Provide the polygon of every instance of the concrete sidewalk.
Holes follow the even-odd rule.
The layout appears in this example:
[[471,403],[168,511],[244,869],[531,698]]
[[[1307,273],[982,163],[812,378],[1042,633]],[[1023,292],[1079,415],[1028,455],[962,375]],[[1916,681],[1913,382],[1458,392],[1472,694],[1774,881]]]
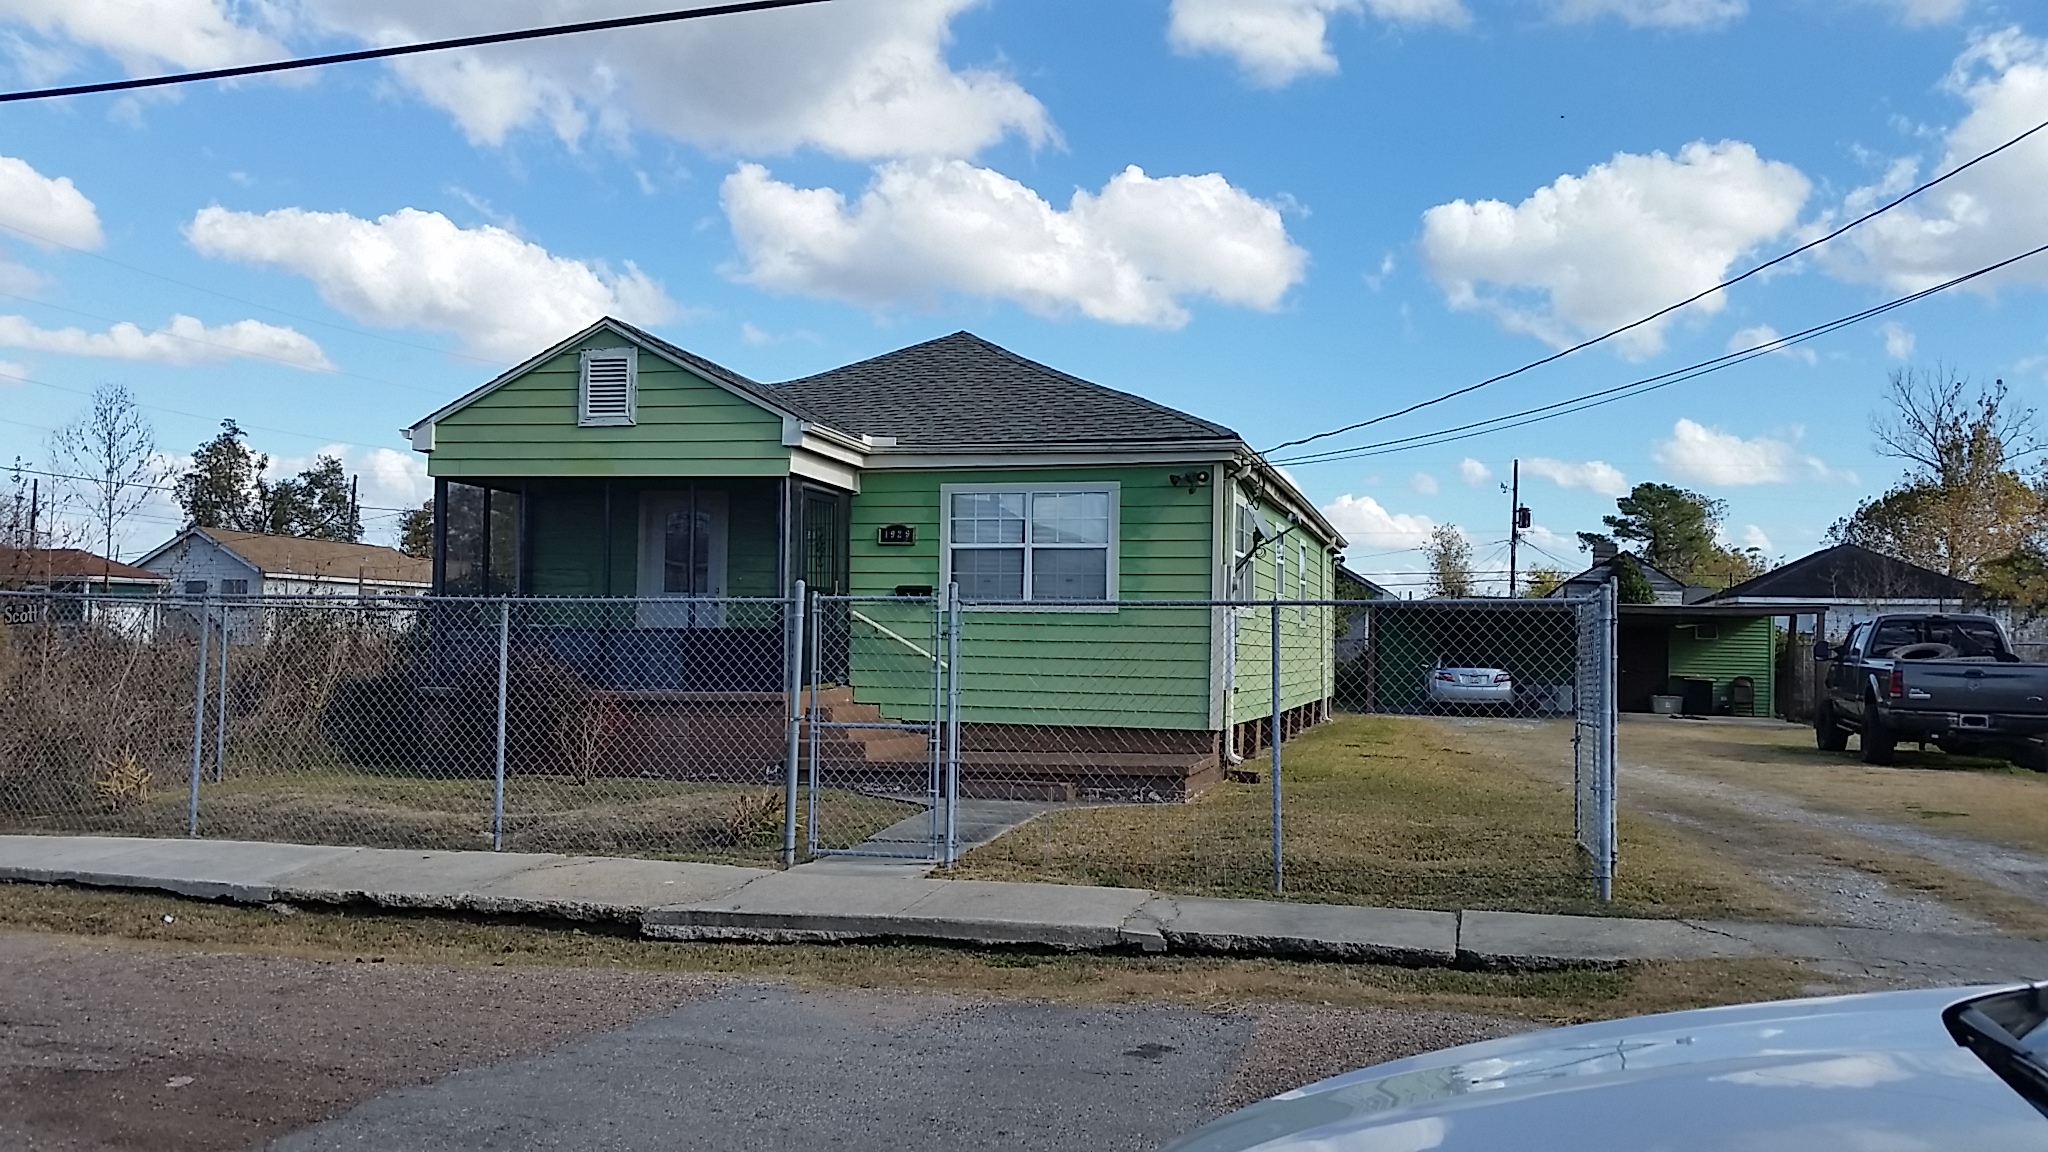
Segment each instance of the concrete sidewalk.
[[1987,982],[2048,977],[2048,943],[1995,936],[1953,936],[1832,927],[1471,912],[1460,913],[1182,896],[1136,889],[935,879],[916,867],[849,859],[823,861],[784,871],[633,859],[532,854],[395,850],[226,841],[0,835],[0,880],[154,890],[247,903],[329,903],[623,922],[656,939],[782,942],[898,938],[990,945],[1039,944],[1062,948],[1302,957],[1404,964],[1535,968],[1660,960],[1778,957],[1807,961],[1842,975],[1886,976],[1928,983]]

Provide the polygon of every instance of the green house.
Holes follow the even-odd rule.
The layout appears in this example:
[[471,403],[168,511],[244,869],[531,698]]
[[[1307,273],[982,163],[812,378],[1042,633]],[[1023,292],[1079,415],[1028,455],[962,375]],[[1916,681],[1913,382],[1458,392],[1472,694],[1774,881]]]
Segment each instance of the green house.
[[[934,716],[935,594],[956,583],[965,607],[959,643],[963,771],[986,791],[1182,796],[1219,777],[1224,764],[1262,744],[1271,725],[1272,611],[1211,601],[1330,599],[1340,537],[1301,493],[1228,428],[1046,367],[963,331],[786,384],[760,384],[631,326],[608,318],[526,361],[405,430],[436,482],[435,592],[444,595],[553,600],[522,617],[558,633],[554,644],[587,684],[671,717],[653,731],[690,732],[677,710],[757,698],[770,719],[784,707],[789,640],[781,603],[797,586],[849,601],[827,601],[806,646],[844,715],[916,724]],[[1325,717],[1332,692],[1332,617],[1321,607],[1280,609],[1282,727],[1287,731]],[[872,760],[916,763],[920,753],[871,740]],[[780,724],[756,725],[767,756]]]

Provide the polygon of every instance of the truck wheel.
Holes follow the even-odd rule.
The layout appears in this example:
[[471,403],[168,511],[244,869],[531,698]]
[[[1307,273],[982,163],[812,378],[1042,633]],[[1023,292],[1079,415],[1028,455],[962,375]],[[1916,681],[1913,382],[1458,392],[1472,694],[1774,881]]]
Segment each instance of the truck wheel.
[[1862,762],[1873,765],[1892,765],[1894,758],[1896,735],[1882,724],[1878,716],[1875,699],[1866,701],[1860,739]]
[[1835,714],[1831,701],[1822,701],[1817,707],[1814,722],[1817,749],[1826,752],[1841,752],[1847,748],[1848,734],[1841,726]]

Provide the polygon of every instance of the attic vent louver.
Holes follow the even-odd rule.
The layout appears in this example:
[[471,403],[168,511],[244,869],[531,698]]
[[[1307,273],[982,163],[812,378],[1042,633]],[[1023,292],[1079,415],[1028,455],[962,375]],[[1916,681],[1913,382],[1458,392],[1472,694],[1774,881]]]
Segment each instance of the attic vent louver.
[[630,426],[636,422],[637,353],[634,348],[587,349],[580,354],[578,426]]

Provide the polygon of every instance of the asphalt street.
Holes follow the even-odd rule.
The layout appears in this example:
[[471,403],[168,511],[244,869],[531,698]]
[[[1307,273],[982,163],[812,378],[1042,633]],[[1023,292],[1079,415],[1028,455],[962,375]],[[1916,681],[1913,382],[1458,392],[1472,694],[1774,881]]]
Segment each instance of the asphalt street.
[[898,993],[815,992],[738,985],[640,1024],[585,1039],[548,1054],[453,1075],[427,1086],[396,1091],[272,1145],[281,1152],[354,1149],[840,1149],[846,1152],[902,1152],[907,1149],[1148,1150],[1202,1122],[1252,1037],[1253,1019],[1174,1008],[1105,1009],[1036,1004],[969,1004],[952,997]]

